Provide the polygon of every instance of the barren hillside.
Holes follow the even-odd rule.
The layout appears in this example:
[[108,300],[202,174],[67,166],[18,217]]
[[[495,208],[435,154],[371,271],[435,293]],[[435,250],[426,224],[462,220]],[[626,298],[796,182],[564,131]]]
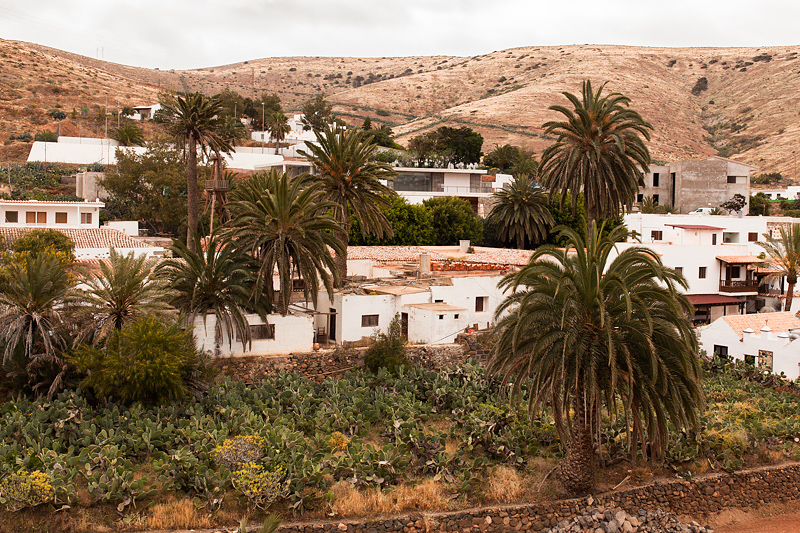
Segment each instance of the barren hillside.
[[[800,47],[740,48],[690,48],[676,49],[611,46],[524,47],[473,57],[334,58],[326,57],[268,58],[189,71],[159,71],[109,63],[36,45],[0,40],[0,54],[4,67],[0,75],[0,135],[4,139],[13,134],[57,127],[47,112],[58,104],[66,111],[94,106],[96,116],[108,97],[110,107],[154,103],[159,90],[199,90],[212,94],[226,87],[249,97],[266,91],[279,94],[287,110],[297,109],[303,101],[321,92],[336,105],[333,111],[357,125],[367,116],[393,127],[402,144],[414,135],[442,125],[468,125],[485,136],[484,152],[497,143],[512,143],[539,151],[551,141],[542,135],[541,124],[556,116],[546,108],[565,101],[560,91],[577,92],[583,79],[609,83],[608,87],[632,97],[632,106],[655,126],[650,147],[654,158],[663,161],[720,154],[797,179],[794,147],[800,140],[798,115],[800,96]],[[74,129],[93,126],[96,133],[100,122],[68,118],[61,122],[63,132],[78,134]],[[8,152],[19,142],[4,147]]]

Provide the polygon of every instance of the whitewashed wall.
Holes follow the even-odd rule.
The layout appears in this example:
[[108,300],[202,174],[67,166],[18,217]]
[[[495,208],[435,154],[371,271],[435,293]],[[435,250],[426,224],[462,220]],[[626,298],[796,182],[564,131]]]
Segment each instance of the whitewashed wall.
[[[314,340],[313,319],[310,315],[268,315],[267,322],[275,326],[275,339],[267,339],[253,340],[252,345],[243,348],[242,343],[235,340],[229,345],[227,336],[223,331],[223,341],[220,347],[221,355],[226,356],[288,354],[294,352],[307,352],[312,349]],[[214,353],[215,349],[214,337],[215,333],[216,318],[213,314],[208,316],[204,324],[202,316],[195,320],[193,332],[198,349]],[[257,315],[246,315],[249,325],[259,325],[265,322]]]

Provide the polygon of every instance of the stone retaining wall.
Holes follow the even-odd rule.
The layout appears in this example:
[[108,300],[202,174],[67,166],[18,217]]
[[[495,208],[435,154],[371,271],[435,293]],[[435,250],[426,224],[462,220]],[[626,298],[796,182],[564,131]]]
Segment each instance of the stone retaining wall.
[[726,508],[746,508],[770,503],[791,501],[800,498],[800,464],[792,463],[787,465],[761,468],[739,472],[704,475],[693,480],[660,481],[641,487],[615,491],[585,498],[519,505],[476,509],[454,512],[411,514],[361,522],[357,521],[333,521],[310,524],[285,524],[278,531],[283,532],[315,533],[328,532],[374,533],[395,532],[411,533],[448,532],[456,533],[521,531],[535,533],[554,527],[561,521],[584,513],[589,508],[599,505],[620,507],[631,513],[637,513],[641,509],[661,509],[670,513],[698,518]]

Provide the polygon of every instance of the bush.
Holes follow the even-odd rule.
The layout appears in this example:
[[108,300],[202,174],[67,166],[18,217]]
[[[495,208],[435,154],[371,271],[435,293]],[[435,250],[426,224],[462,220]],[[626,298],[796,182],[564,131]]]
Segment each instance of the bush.
[[266,469],[262,464],[246,463],[243,468],[232,473],[231,481],[235,489],[245,496],[257,507],[264,510],[279,498],[286,497],[289,493],[289,481],[285,480],[286,474],[285,470],[279,466],[272,470]]
[[241,470],[247,463],[255,463],[261,460],[264,455],[263,449],[265,443],[262,437],[250,435],[225,439],[223,444],[215,448],[213,454],[215,462],[220,465],[223,465],[232,471]]
[[48,130],[41,132],[37,133],[34,138],[35,141],[50,142],[57,142],[58,137],[55,133]]
[[127,403],[139,401],[145,403],[161,403],[182,398],[192,389],[202,388],[204,380],[197,377],[204,372],[204,365],[195,348],[191,332],[181,330],[177,323],[165,324],[157,317],[147,316],[135,320],[112,334],[105,347],[98,348],[85,345],[78,348],[69,361],[89,375],[82,381],[81,386],[92,388],[98,397],[112,399]]
[[40,471],[14,473],[0,481],[0,503],[4,504],[9,511],[17,511],[27,507],[34,507],[54,500],[55,493],[48,475]]
[[66,118],[67,114],[63,111],[56,109],[51,109],[48,113],[49,116],[56,120],[62,120]]
[[35,256],[39,253],[48,250],[63,254],[70,262],[74,260],[74,253],[75,243],[63,233],[54,229],[35,229],[18,238],[12,245],[12,249],[15,254],[29,253]]
[[367,351],[364,356],[365,367],[376,374],[382,368],[386,368],[391,374],[396,374],[402,365],[408,366],[408,361],[405,354],[405,349],[406,339],[402,334],[402,329],[399,315],[395,315],[390,324],[388,334],[379,334],[375,342]]

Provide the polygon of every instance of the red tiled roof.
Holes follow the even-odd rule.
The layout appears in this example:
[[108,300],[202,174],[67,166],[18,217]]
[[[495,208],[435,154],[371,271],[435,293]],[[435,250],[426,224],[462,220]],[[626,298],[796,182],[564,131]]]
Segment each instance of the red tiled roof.
[[18,200],[10,200],[0,199],[0,203],[26,206],[45,205],[62,205],[66,204],[73,205],[77,205],[98,206],[103,207],[105,202],[85,201],[46,201],[30,200],[26,201]]
[[[112,247],[117,248],[150,248],[147,244],[132,238],[119,230],[107,228],[75,229],[63,228],[52,228],[64,234],[75,243],[76,249],[108,249]],[[10,244],[28,232],[38,228],[6,227],[0,227],[0,233],[5,239],[6,244]]]
[[686,295],[690,303],[695,306],[702,305],[731,305],[745,302],[745,300],[728,296],[713,294],[700,294],[696,295]]
[[723,262],[730,264],[743,264],[764,263],[765,259],[761,259],[755,256],[716,256],[717,259]]
[[688,230],[722,230],[725,228],[706,225],[692,224],[664,224],[667,226]]
[[787,332],[791,329],[800,329],[800,319],[790,312],[777,312],[773,313],[760,313],[741,315],[734,315],[721,317],[742,339],[742,331],[750,327],[757,335],[764,326],[768,326],[774,333]]

